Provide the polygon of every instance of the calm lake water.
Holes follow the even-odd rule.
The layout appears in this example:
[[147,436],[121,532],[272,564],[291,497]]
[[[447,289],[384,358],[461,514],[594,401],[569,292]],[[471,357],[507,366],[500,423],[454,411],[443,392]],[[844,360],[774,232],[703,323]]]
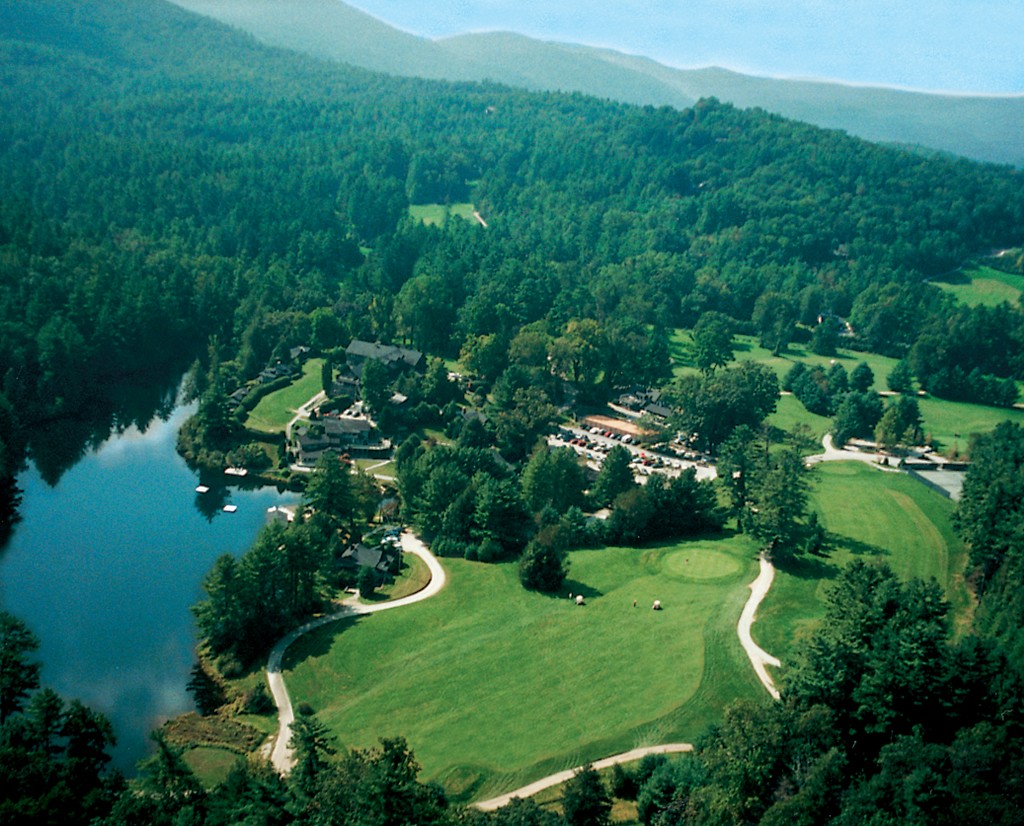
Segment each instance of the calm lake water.
[[[270,506],[295,501],[298,495],[265,488],[246,491],[218,487],[202,497],[194,491],[200,479],[175,452],[176,433],[193,408],[178,406],[166,420],[155,419],[141,431],[136,425],[112,436],[68,470],[51,487],[33,465],[20,476],[22,520],[0,555],[0,605],[26,622],[41,642],[42,681],[68,699],[76,698],[111,718],[118,740],[113,764],[128,774],[149,751],[148,733],[169,717],[193,708],[185,687],[195,656],[195,628],[189,608],[201,597],[201,581],[220,553],[240,554],[252,543]],[[223,513],[219,507],[226,503],[237,505],[237,513]]]

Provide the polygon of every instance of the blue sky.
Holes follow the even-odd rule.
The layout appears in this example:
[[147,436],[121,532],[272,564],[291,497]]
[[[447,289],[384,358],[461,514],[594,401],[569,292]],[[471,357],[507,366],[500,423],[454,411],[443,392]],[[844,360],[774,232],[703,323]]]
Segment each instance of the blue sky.
[[538,38],[614,48],[682,68],[716,65],[758,75],[814,78],[942,91],[997,93],[1024,93],[1024,0],[730,0],[590,0],[364,0],[351,0],[350,4],[408,32],[434,37],[473,31],[508,30]]

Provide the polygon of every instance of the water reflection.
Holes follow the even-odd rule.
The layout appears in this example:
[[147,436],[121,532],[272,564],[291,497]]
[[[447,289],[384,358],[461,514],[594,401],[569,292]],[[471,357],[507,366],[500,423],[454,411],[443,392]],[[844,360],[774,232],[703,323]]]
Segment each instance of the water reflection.
[[[119,742],[114,754],[117,767],[131,773],[137,760],[147,753],[149,731],[165,719],[192,707],[184,688],[194,656],[195,633],[190,608],[201,596],[201,581],[221,552],[241,553],[252,543],[270,506],[294,501],[298,495],[269,489],[239,490],[220,483],[205,494],[197,494],[198,477],[175,452],[176,433],[192,407],[166,405],[167,393],[151,395],[150,416],[124,405],[109,421],[117,432],[101,434],[97,423],[49,430],[50,439],[36,438],[31,449],[34,462],[17,480],[23,492],[22,517],[0,559],[0,605],[23,619],[41,640],[42,681],[69,699],[76,697],[112,718]],[[227,501],[239,508],[235,514],[221,511]]]

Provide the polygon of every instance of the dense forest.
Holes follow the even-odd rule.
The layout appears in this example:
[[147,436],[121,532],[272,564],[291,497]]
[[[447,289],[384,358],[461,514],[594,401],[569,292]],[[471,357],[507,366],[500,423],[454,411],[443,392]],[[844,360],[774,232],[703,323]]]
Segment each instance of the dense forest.
[[[132,417],[115,388],[136,385],[164,388],[194,364],[198,393],[235,387],[299,344],[329,354],[353,338],[406,343],[433,356],[459,356],[490,391],[489,434],[508,462],[481,450],[479,427],[465,422],[450,450],[410,442],[398,451],[401,493],[417,518],[454,553],[536,561],[578,543],[582,485],[570,475],[554,486],[559,457],[529,448],[565,394],[597,401],[623,386],[666,382],[668,330],[719,322],[754,333],[777,352],[797,333],[847,318],[857,347],[894,356],[932,394],[1013,403],[1006,380],[1024,378],[1024,316],[1020,307],[966,308],[926,281],[976,254],[1022,244],[1024,176],[1010,169],[906,153],[708,99],[684,111],[619,105],[576,95],[530,94],[493,85],[436,83],[385,77],[279,52],[159,0],[0,0],[0,487],[8,529],[18,501],[14,478],[26,455],[44,456],[43,424],[100,417],[109,427]],[[981,597],[976,635],[952,641],[941,600],[929,585],[901,583],[876,568],[850,570],[833,595],[832,622],[813,641],[778,705],[734,710],[691,760],[632,779],[645,822],[1010,822],[1021,805],[1020,648],[1021,436],[1006,426],[974,447],[986,468],[971,472],[957,519],[972,554],[972,581]],[[0,738],[4,776],[0,822],[223,823],[240,821],[289,823],[547,823],[550,816],[526,803],[493,816],[450,808],[439,790],[417,784],[415,762],[401,741],[332,761],[315,716],[297,726],[301,766],[287,783],[259,765],[242,766],[218,789],[204,793],[173,748],[161,741],[137,795],[103,770],[112,733],[103,719],[40,688],[31,632],[4,614]],[[710,370],[669,387],[693,426],[735,463],[749,462],[727,430],[757,424],[776,398],[753,366],[721,371]],[[693,478],[639,492],[616,483],[610,469],[590,495],[622,506],[610,528],[617,542],[716,528],[722,517]],[[779,536],[763,491],[788,486],[791,451],[763,462],[761,489],[730,491],[733,505],[768,542]],[[231,602],[200,615],[205,633],[222,636],[238,661],[249,661],[264,641],[239,638],[230,624],[246,606]],[[312,575],[275,604],[260,635],[273,635],[319,601]],[[439,228],[411,219],[409,205],[471,202],[487,224],[451,219]],[[681,502],[701,516],[692,524],[653,524],[650,513]],[[914,412],[852,411],[853,419],[889,417],[893,432],[912,428]],[[709,403],[739,396],[764,400],[752,413]],[[351,524],[311,525],[306,537],[349,535]],[[524,515],[547,512],[535,536],[514,530]],[[524,571],[524,583],[544,584],[543,565]],[[821,405],[859,404],[836,392]],[[262,568],[240,567],[256,589]]]
[[[331,348],[351,337],[406,341],[426,352],[455,355],[482,337],[496,336],[499,351],[527,324],[554,339],[599,323],[605,356],[589,363],[569,357],[585,381],[645,343],[636,331],[694,324],[708,309],[786,329],[788,319],[812,324],[827,311],[851,319],[862,346],[896,355],[912,350],[920,383],[957,394],[970,374],[1020,377],[1023,334],[1020,309],[965,311],[922,279],[953,267],[978,250],[1017,245],[1024,212],[1022,177],[1010,170],[953,159],[925,158],[709,100],[683,111],[617,105],[588,98],[387,78],[263,48],[243,36],[155,0],[108,4],[75,0],[28,3],[0,4],[4,120],[0,127],[0,367],[3,395],[24,425],[109,405],[110,385],[172,375],[213,351],[225,371],[249,378],[284,348],[302,343]],[[440,230],[408,219],[408,204],[471,200],[489,227],[453,220]],[[16,467],[22,443],[7,435],[3,451],[6,477]]]

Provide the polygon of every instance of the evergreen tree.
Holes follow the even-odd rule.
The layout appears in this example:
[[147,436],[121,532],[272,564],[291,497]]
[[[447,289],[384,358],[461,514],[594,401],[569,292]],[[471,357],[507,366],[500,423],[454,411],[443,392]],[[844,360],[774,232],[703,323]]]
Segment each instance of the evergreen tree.
[[565,785],[562,798],[562,808],[565,821],[568,826],[607,826],[610,822],[612,802],[600,776],[589,762],[576,772]]
[[620,445],[615,445],[606,455],[590,492],[591,505],[596,508],[608,507],[620,495],[636,487],[632,466],[632,454],[628,449]]

